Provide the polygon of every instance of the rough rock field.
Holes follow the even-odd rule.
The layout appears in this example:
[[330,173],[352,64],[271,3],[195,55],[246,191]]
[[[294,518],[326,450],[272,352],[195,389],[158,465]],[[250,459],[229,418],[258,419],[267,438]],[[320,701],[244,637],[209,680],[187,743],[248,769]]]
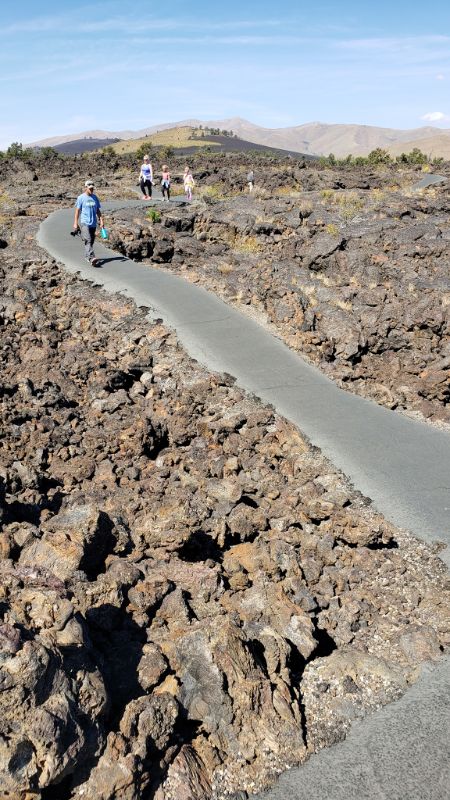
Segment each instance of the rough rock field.
[[[279,772],[344,737],[353,720],[401,695],[420,674],[421,663],[439,659],[449,643],[448,577],[438,553],[382,519],[295,427],[237,387],[229,376],[210,374],[183,352],[173,332],[128,301],[69,275],[35,244],[38,222],[54,209],[72,205],[87,174],[94,174],[102,200],[131,196],[135,182],[130,164],[70,158],[49,163],[0,162],[0,286],[2,448],[0,457],[0,800],[242,800],[272,783]],[[447,193],[437,188],[419,196],[408,191],[418,175],[354,174],[291,163],[259,161],[254,172],[271,184],[244,195],[246,164],[239,156],[218,161],[198,157],[193,166],[199,191],[192,206],[161,207],[159,222],[142,212],[118,212],[107,221],[115,249],[204,284],[257,318],[347,388],[439,425],[448,423],[449,378],[450,236]]]
[[450,423],[450,309],[450,203],[446,186],[413,192],[410,187],[421,175],[372,172],[362,176],[332,174],[306,166],[291,177],[293,192],[271,180],[260,169],[261,183],[252,196],[225,197],[226,188],[205,197],[207,204],[197,203],[187,209],[164,210],[160,223],[150,225],[143,215],[117,211],[112,225],[114,246],[132,258],[149,261],[180,272],[186,279],[196,281],[252,314],[344,387],[385,405],[436,422]]

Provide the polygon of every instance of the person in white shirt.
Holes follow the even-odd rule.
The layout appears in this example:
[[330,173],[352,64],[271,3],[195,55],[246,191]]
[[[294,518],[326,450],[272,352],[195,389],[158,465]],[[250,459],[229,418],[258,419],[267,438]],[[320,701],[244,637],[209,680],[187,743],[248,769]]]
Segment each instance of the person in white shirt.
[[152,166],[149,159],[149,155],[144,155],[143,160],[140,171],[139,178],[140,186],[144,199],[148,199],[152,197],[153,173]]

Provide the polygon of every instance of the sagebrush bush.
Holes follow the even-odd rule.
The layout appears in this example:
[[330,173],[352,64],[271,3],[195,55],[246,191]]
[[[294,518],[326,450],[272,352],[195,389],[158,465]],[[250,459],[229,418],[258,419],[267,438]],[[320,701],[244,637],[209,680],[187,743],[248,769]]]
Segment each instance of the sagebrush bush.
[[161,214],[156,209],[152,208],[147,211],[146,216],[151,222],[155,223],[159,223],[161,220]]

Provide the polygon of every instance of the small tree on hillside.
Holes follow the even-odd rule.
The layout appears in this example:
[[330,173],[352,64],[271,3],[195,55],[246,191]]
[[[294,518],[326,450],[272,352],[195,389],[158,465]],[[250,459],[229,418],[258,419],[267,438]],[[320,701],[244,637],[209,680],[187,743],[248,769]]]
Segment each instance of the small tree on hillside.
[[108,145],[103,148],[102,149],[101,154],[106,157],[114,157],[116,154],[114,149],[112,145]]
[[423,165],[429,163],[429,158],[417,147],[408,153],[402,153],[396,160],[401,163],[404,163],[414,165]]
[[368,160],[370,164],[386,164],[391,163],[392,160],[387,150],[381,148],[377,148],[370,152],[368,156]]
[[23,148],[23,144],[18,142],[14,142],[7,148],[6,155],[9,158],[14,158],[27,159],[31,158],[33,154],[33,150],[30,148]]
[[168,160],[172,158],[175,154],[175,150],[173,146],[169,145],[166,146],[162,148],[162,155],[164,159]]
[[60,156],[59,152],[50,146],[40,148],[38,152],[39,157],[45,160],[52,160],[57,158]]
[[152,142],[150,141],[140,145],[136,151],[136,160],[142,160],[145,155],[149,155],[151,158],[154,153],[152,153]]

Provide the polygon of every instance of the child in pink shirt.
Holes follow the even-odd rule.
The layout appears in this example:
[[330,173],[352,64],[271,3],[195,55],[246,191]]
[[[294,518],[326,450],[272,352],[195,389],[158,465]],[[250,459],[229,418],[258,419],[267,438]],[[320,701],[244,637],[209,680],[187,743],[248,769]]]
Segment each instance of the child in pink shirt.
[[170,201],[170,184],[171,178],[170,173],[167,165],[162,165],[162,175],[161,184],[162,190],[163,200],[165,200],[167,194],[167,200]]

